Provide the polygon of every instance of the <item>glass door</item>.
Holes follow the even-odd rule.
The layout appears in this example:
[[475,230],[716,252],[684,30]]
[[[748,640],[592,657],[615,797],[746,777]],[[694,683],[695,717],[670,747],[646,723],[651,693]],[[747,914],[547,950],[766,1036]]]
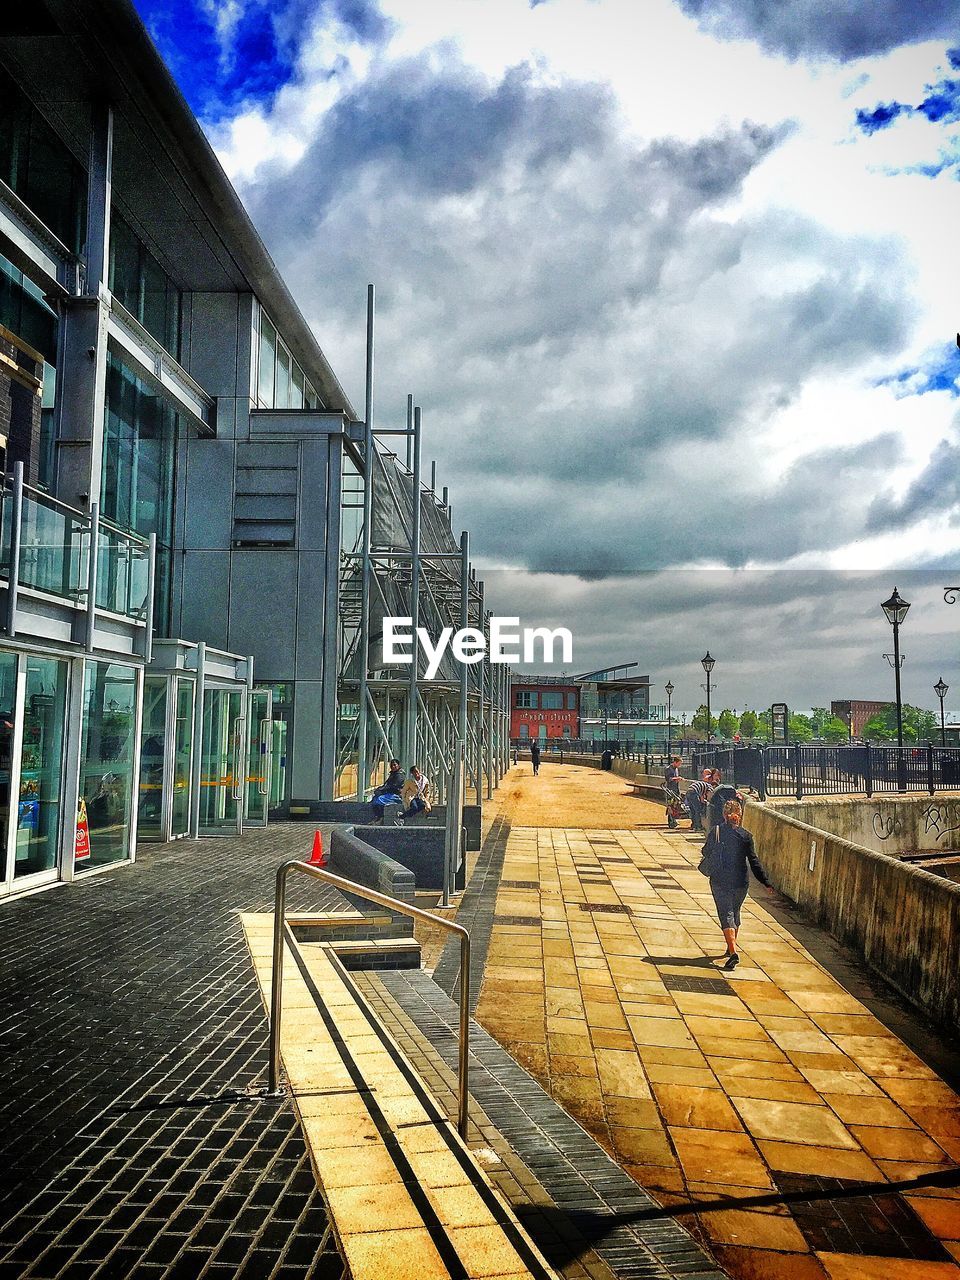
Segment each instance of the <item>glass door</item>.
[[246,776],[246,809],[244,821],[246,826],[259,827],[267,825],[272,767],[272,692],[268,689],[253,689],[251,696],[251,702],[248,769]]
[[167,691],[168,683],[166,676],[146,676],[144,686],[138,807],[137,839],[152,840],[163,840],[164,779],[166,744]]
[[176,681],[176,693],[172,782],[172,806],[171,837],[176,838],[188,835],[190,828],[190,811],[195,681],[178,677]]
[[0,651],[0,890],[8,891],[12,887],[15,861],[11,847],[13,843],[11,831],[15,829],[11,802],[14,791],[14,777],[19,771],[14,756],[18,701],[18,663],[16,654]]
[[247,753],[246,720],[244,713],[246,689],[207,686],[203,691],[199,836],[227,836],[240,834],[243,805],[243,785],[246,774]]

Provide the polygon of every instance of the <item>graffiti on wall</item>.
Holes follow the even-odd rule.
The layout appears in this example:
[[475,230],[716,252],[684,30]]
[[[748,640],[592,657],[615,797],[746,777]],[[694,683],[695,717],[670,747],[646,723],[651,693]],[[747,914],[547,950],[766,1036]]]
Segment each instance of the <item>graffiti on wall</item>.
[[924,820],[924,833],[935,832],[937,841],[942,840],[956,832],[960,831],[960,806],[955,803],[940,803],[930,802],[922,811],[922,816]]
[[899,836],[902,831],[901,819],[893,814],[885,814],[879,806],[872,816],[872,828],[878,839],[885,840],[893,836]]

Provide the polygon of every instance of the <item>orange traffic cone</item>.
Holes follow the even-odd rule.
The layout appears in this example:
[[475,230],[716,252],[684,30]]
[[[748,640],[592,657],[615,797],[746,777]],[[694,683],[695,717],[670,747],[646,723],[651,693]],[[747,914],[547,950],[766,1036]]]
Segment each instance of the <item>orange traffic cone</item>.
[[321,833],[319,829],[315,831],[312,853],[308,864],[322,867],[327,867],[328,863],[327,857],[323,849]]

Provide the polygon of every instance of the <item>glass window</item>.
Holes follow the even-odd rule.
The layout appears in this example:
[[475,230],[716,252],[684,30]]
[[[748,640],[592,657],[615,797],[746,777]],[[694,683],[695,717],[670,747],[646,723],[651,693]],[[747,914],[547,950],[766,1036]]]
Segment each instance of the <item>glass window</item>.
[[166,632],[169,622],[173,511],[175,492],[175,461],[180,418],[167,403],[113,356],[108,356],[107,395],[103,449],[101,514],[122,529],[132,530],[145,536],[154,531],[157,537],[157,563],[154,625],[159,635]]
[[84,170],[66,146],[6,72],[0,69],[0,179],[7,183],[42,222],[74,253],[81,253],[85,222],[86,181]]
[[276,351],[277,347],[277,332],[270,320],[261,309],[260,316],[260,337],[258,367],[258,398],[261,405],[267,408],[274,407]]
[[576,710],[577,702],[577,694],[573,691],[567,692],[567,710]]
[[570,725],[565,724],[562,731],[562,735],[564,738],[568,738],[572,737],[572,730]]
[[544,740],[547,736],[547,726],[544,722],[538,725],[538,737]]
[[17,693],[17,656],[9,652],[0,652],[0,883],[9,878],[4,852],[9,818],[13,782],[11,774],[15,726],[15,709]]
[[563,697],[562,693],[554,691],[543,691],[541,698],[541,705],[543,709],[556,710],[563,708]]
[[520,724],[518,728],[518,738],[525,739],[529,737],[529,724]]
[[317,394],[311,383],[305,379],[304,403],[306,408],[310,410],[316,410],[319,406],[320,402]]
[[518,690],[516,697],[516,704],[517,708],[534,709],[538,707],[538,695],[536,691],[528,690]]
[[0,322],[19,338],[40,353],[49,364],[55,364],[57,357],[57,344],[58,324],[56,314],[43,298],[42,291],[6,258],[0,255]]
[[[135,739],[136,670],[126,665],[89,660],[85,667],[81,739],[80,806],[78,816],[77,870],[84,870],[126,859],[130,856],[130,837],[134,772],[137,745]],[[86,829],[89,853],[82,858],[83,833]]]
[[163,786],[167,692],[167,677],[149,677],[145,677],[138,801],[138,837],[160,839],[162,832]]
[[16,877],[50,870],[56,867],[60,819],[61,784],[67,681],[67,664],[60,660],[30,656],[26,660],[26,684],[15,871]]
[[179,359],[182,294],[155,257],[141,242],[120,214],[114,211],[111,220],[109,285],[114,296],[169,353]]
[[293,368],[290,407],[294,409],[302,409],[304,406],[304,377],[303,372],[298,364],[294,361]]
[[291,384],[291,355],[280,339],[277,344],[276,378],[275,395],[274,405],[278,408],[288,408],[290,404]]

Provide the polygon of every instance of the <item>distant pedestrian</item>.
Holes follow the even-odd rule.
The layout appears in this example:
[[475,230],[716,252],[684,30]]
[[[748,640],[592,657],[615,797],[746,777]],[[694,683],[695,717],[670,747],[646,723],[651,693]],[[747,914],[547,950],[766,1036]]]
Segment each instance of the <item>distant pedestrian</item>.
[[711,769],[704,769],[701,774],[701,778],[693,781],[684,796],[691,820],[691,831],[702,832],[704,828],[703,817],[712,791],[711,782]]
[[534,740],[531,745],[531,758],[534,777],[538,775],[541,761],[541,750],[538,742]]
[[519,761],[519,752],[518,747],[514,746],[512,754],[513,765],[516,766]]
[[737,802],[740,806],[742,816],[743,806],[743,799],[731,784],[723,782],[721,771],[715,767],[711,772],[711,785],[712,789],[709,800],[707,825],[711,829],[722,824],[726,804],[731,801]]
[[773,890],[756,852],[752,835],[741,827],[742,811],[738,801],[729,799],[724,806],[722,823],[711,830],[704,845],[700,869],[708,878],[727,948],[727,958],[722,968],[734,970],[739,963],[738,936],[741,923],[741,909],[748,892],[750,870],[771,894]]
[[666,800],[666,811],[668,829],[676,829],[678,825],[678,816],[680,812],[680,788],[682,759],[678,756],[673,756],[664,772],[664,782],[663,787]]

